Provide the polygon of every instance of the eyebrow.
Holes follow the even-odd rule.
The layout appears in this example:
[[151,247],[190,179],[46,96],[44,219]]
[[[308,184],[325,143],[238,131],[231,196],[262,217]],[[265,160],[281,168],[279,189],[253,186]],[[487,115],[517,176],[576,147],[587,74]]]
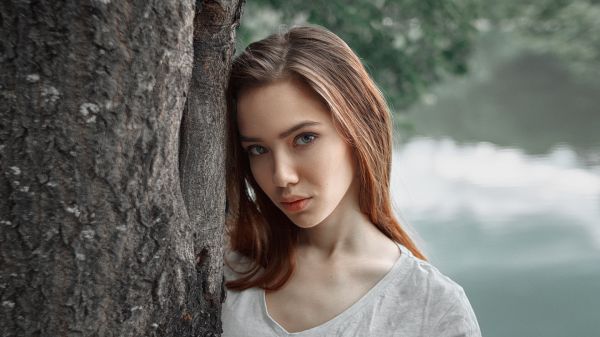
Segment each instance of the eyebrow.
[[[308,126],[320,125],[320,123],[319,122],[311,121],[304,121],[295,125],[283,132],[279,134],[278,138],[281,139],[285,138],[291,134],[292,133],[298,130]],[[240,134],[240,138],[241,142],[257,142],[262,140],[260,138],[244,136]]]

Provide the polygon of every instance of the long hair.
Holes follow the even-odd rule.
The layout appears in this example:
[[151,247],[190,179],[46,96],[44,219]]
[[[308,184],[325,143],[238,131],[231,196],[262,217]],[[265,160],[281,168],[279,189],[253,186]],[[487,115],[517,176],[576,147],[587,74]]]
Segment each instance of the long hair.
[[227,162],[227,216],[226,233],[229,237],[229,248],[245,257],[249,263],[238,279],[227,282],[227,288],[238,290],[254,287],[275,290],[284,285],[291,275],[295,266],[295,251],[299,237],[299,229],[284,213],[277,208],[260,188],[252,176],[247,155],[242,149],[239,139],[237,123],[237,99],[240,92],[247,88],[268,84],[280,79],[298,78],[310,86],[326,104],[331,113],[334,125],[344,140],[351,146],[356,158],[360,189],[359,205],[361,210],[379,230],[391,239],[404,245],[418,258],[426,259],[394,216],[390,198],[390,175],[392,156],[392,130],[390,113],[382,94],[372,80],[359,59],[345,42],[333,33],[321,27],[313,26],[298,26],[250,44],[233,62],[227,92],[227,123],[228,127]]

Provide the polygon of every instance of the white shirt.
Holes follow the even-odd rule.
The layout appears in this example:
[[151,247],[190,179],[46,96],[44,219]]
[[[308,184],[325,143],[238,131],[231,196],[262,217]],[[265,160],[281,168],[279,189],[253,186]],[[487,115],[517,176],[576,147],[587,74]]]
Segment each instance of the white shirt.
[[[369,336],[436,337],[481,337],[481,333],[473,310],[462,288],[427,262],[418,259],[404,246],[400,245],[401,255],[386,275],[362,297],[348,308],[327,322],[303,331],[292,333],[288,332],[271,317],[267,310],[264,290],[259,288],[251,288],[240,292],[227,290],[225,301],[222,308],[223,337],[313,337],[322,336],[365,337]],[[236,278],[236,274],[226,267],[225,278],[229,280]]]

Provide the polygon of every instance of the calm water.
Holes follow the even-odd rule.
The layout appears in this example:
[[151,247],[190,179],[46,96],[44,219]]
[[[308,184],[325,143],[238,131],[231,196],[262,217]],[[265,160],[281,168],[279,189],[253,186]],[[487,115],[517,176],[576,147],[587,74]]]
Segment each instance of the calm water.
[[416,129],[395,148],[392,186],[400,218],[419,233],[421,244],[432,262],[464,287],[478,316],[485,337],[528,336],[599,337],[600,330],[600,85],[578,83],[557,60],[518,51],[502,58],[476,56],[473,61],[475,70],[469,77],[443,84],[425,97],[424,102],[408,112],[408,121]]

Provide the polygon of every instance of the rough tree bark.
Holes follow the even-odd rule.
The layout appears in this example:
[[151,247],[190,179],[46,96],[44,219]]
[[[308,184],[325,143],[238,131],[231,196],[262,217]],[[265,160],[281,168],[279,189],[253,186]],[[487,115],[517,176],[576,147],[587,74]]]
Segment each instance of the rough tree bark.
[[187,0],[90,0],[86,1],[18,0],[0,2],[0,336],[217,336],[220,332],[220,305],[222,298],[222,227],[224,219],[224,87],[234,46],[234,38],[243,0]]

